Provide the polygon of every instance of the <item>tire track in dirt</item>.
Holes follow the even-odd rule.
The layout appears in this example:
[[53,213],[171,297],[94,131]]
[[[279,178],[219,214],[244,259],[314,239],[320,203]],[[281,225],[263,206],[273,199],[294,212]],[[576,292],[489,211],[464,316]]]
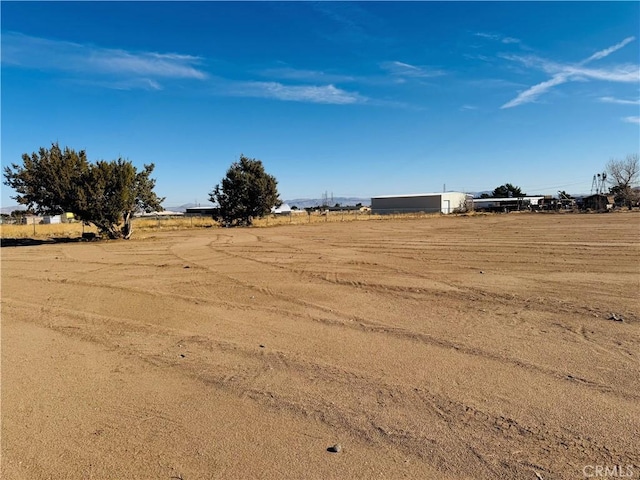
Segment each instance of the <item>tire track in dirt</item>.
[[[383,276],[384,272],[397,274],[405,277],[425,279],[434,284],[433,293],[439,296],[447,296],[456,300],[470,300],[475,301],[482,299],[491,303],[499,302],[504,305],[510,305],[515,301],[520,299],[515,295],[488,291],[484,289],[440,278],[434,280],[434,275],[422,274],[414,270],[410,271],[398,267],[377,262],[373,263],[358,261],[357,266],[372,265],[376,267],[374,274]],[[343,286],[352,286],[356,288],[369,288],[382,295],[409,294],[402,298],[413,298],[413,294],[418,293],[415,287],[406,287],[369,282],[365,280],[345,280],[340,278],[337,273],[333,272],[329,275],[321,273],[309,273],[299,269],[292,268],[287,264],[282,264],[251,258],[252,252],[243,251],[243,255],[221,250],[215,251],[240,259],[253,261],[259,264],[320,280]],[[618,306],[606,305],[595,308],[583,305],[578,305],[549,297],[531,297],[526,300],[527,306],[536,305],[537,310],[552,313],[577,313],[592,316],[604,317],[617,310]],[[353,263],[351,254],[337,255],[332,249],[331,253],[332,259],[339,259],[333,263],[347,264]],[[626,320],[630,322],[638,322],[640,318],[640,312],[626,310],[619,313],[625,316]],[[377,252],[377,257],[391,257],[392,262],[398,263],[395,255],[387,249]],[[341,248],[340,244],[330,243],[327,248]],[[451,248],[452,244],[438,243],[439,246]],[[405,258],[415,262],[415,254]],[[283,243],[269,241],[280,245],[286,249],[287,245]],[[568,243],[573,245],[572,242],[556,242],[551,245]],[[296,251],[303,251],[297,247],[291,247]],[[263,243],[264,237],[256,236]],[[370,251],[358,250],[364,254]],[[437,286],[447,287],[438,290]],[[362,276],[363,272],[358,271],[358,275]],[[522,263],[529,264],[528,260]]]
[[[438,286],[446,286],[450,289],[440,288],[431,289],[427,287],[418,288],[376,283],[364,280],[342,279],[337,271],[329,273],[305,273],[310,277],[338,285],[367,289],[389,297],[399,297],[403,299],[415,299],[419,293],[426,293],[454,301],[466,300],[468,305],[480,300],[487,303],[529,309],[533,308],[539,312],[580,315],[590,318],[607,318],[611,311],[619,310],[628,323],[638,322],[638,313],[627,310],[621,312],[619,309],[601,305],[597,307],[581,305],[551,297],[530,297],[523,299],[513,294],[501,294],[455,282],[440,279],[436,282]],[[415,278],[424,278],[434,282],[433,275],[426,275],[377,262],[373,263],[349,260],[350,255],[338,255],[338,259],[344,258],[346,264],[356,264],[360,266],[374,266],[377,275],[387,272]],[[634,354],[628,351],[606,349],[589,340],[585,334],[575,336],[591,349],[600,353],[613,354],[626,361]],[[252,259],[256,262],[299,274],[303,273],[298,269],[263,261]],[[584,243],[566,242],[545,242],[536,247],[566,245],[588,245]],[[439,246],[451,248],[451,244],[438,243]],[[413,242],[419,246],[423,246],[425,242]],[[571,328],[565,328],[566,331],[576,334]],[[341,244],[329,243],[330,248]],[[596,243],[589,243],[590,246],[602,246]],[[275,242],[285,248],[287,244]],[[394,256],[387,251],[384,256]],[[335,253],[332,249],[331,253],[335,258]],[[364,274],[358,271],[359,277]],[[428,245],[436,245],[432,242]]]
[[[331,308],[307,301],[294,296],[277,292],[273,289],[257,286],[249,282],[239,280],[226,273],[224,276],[242,286],[277,299],[287,305],[298,304],[307,310],[305,318],[328,325],[336,325],[367,333],[390,335],[400,339],[414,341],[448,350],[452,349],[465,354],[492,360],[504,365],[510,365],[547,375],[554,378],[579,383],[589,388],[627,398],[638,399],[638,395],[629,391],[614,390],[608,385],[587,379],[564,370],[553,369],[515,358],[427,334],[392,326],[354,315],[345,315]],[[183,295],[167,292],[151,292],[147,290],[77,280],[61,279],[60,283],[82,286],[109,288],[126,293],[135,293],[139,295],[149,295],[164,299],[168,296],[182,300],[188,303],[199,302],[218,305],[227,309],[248,311],[257,309],[272,313],[297,318],[284,308],[267,308],[240,304],[211,299],[208,295]],[[513,302],[514,295],[490,295],[491,301],[500,301],[505,304]],[[245,258],[222,250],[220,254],[224,256],[230,255],[236,260],[248,260]],[[206,288],[192,283],[198,294],[206,294]],[[177,255],[183,261],[194,263],[192,258]],[[484,292],[479,291],[470,298],[480,298]],[[204,268],[210,270],[209,266],[199,266],[196,260],[194,267]],[[209,248],[214,241],[205,243]],[[38,278],[33,278],[32,281],[43,281]],[[202,244],[202,238],[195,243]],[[59,280],[53,279],[46,279],[55,282]],[[224,238],[218,234],[217,239]],[[228,236],[224,241],[229,242]],[[176,252],[170,251],[173,256]]]
[[[436,295],[447,295],[457,298],[478,300],[479,296],[488,297],[487,301],[493,302],[497,300],[504,304],[512,302],[517,299],[516,295],[489,291],[458,282],[452,282],[438,277],[438,282],[450,288],[436,293]],[[536,298],[536,303],[543,311],[552,312],[574,313],[578,310],[588,315],[598,314],[602,316],[619,308],[614,306],[601,306],[598,310],[582,305],[578,305],[552,298]],[[383,264],[379,260],[374,264],[378,269],[383,268],[393,273],[435,281],[433,275],[425,275],[413,270],[409,271],[397,266],[397,256],[387,248],[374,249],[376,258],[388,258],[394,266]],[[383,294],[387,291],[412,293],[412,288],[397,288],[393,286],[386,286],[367,283],[361,285],[372,288]],[[623,312],[630,321],[639,321],[640,313],[631,311]],[[416,260],[416,252],[412,251],[413,255],[403,258],[412,262]],[[363,253],[370,254],[370,250],[355,249]],[[452,244],[439,244],[443,247],[452,248]],[[338,281],[337,283],[348,285],[349,282]],[[529,260],[523,260],[523,264],[530,264]],[[332,282],[331,277],[325,280]],[[513,259],[509,259],[512,264]],[[559,306],[563,309],[558,310]]]
[[[467,456],[466,469],[445,472],[466,475],[483,473],[494,478],[525,478],[531,471],[531,465],[548,474],[562,470],[561,453],[568,449],[578,453],[586,463],[595,458],[624,464],[632,461],[631,452],[617,452],[579,434],[554,430],[543,431],[539,426],[524,425],[511,418],[485,411],[474,406],[432,393],[424,389],[380,381],[364,373],[289,355],[279,351],[265,351],[186,332],[97,315],[91,315],[67,309],[47,309],[47,318],[32,318],[33,322],[67,335],[98,344],[159,368],[173,368],[192,378],[255,401],[267,408],[290,411],[295,414],[316,419],[332,427],[348,430],[371,443],[391,445],[432,464],[446,466],[453,452],[458,456]],[[320,389],[306,391],[275,388],[257,381],[274,371],[285,378],[295,377],[304,381],[295,383],[306,385],[323,384]],[[351,402],[340,404],[330,403],[318,395],[318,391],[340,391],[348,388],[355,394]],[[410,419],[394,419],[392,423],[385,412],[400,403]],[[135,339],[139,336],[152,337],[152,349],[147,345],[142,349]],[[155,412],[130,412],[133,420],[143,421]],[[71,318],[80,319],[82,327],[73,327],[64,324]],[[362,399],[377,398],[379,408],[374,404],[362,406]],[[496,458],[495,444],[503,444],[502,458]],[[521,453],[515,465],[510,453],[517,450]],[[230,356],[230,360],[220,363],[220,353]],[[365,415],[354,413],[366,411]]]
[[[332,268],[343,261],[341,252],[333,258],[329,249],[320,253],[328,257],[319,262],[310,256],[274,267],[273,263],[286,260],[287,249],[270,243],[268,234],[259,239],[236,232],[230,235],[202,238],[195,241],[173,238],[171,248],[186,261],[165,248],[161,266],[135,266],[136,275],[157,271],[165,280],[150,285],[151,296],[143,296],[144,283],[128,281],[109,286],[110,278],[82,278],[87,285],[65,284],[74,278],[50,280],[53,290],[31,278],[23,283],[64,298],[71,298],[73,286],[108,301],[107,290],[115,291],[115,297],[140,309],[163,297],[166,290],[178,287],[181,293],[166,298],[187,316],[195,315],[197,319],[157,325],[155,317],[137,317],[125,309],[114,314],[107,301],[100,307],[105,316],[83,312],[77,317],[59,301],[34,300],[12,288],[3,306],[8,316],[18,308],[24,317],[72,337],[103,345],[121,355],[125,366],[139,361],[156,369],[167,369],[276,411],[287,410],[302,418],[309,417],[339,429],[351,431],[375,445],[391,446],[450,473],[487,478],[534,478],[534,470],[546,478],[573,478],[581,473],[578,462],[628,463],[636,453],[633,441],[618,440],[605,423],[608,418],[637,429],[638,397],[623,398],[602,389],[602,382],[590,386],[590,375],[577,375],[560,362],[553,372],[569,372],[564,379],[506,362],[486,360],[484,353],[530,363],[527,355],[481,343],[477,356],[455,348],[475,348],[459,336],[414,330],[409,323],[394,325],[392,308],[371,316],[358,310],[353,305],[329,300],[333,294],[357,295],[360,285],[347,286],[351,272]],[[504,307],[497,315],[507,314],[508,307],[539,309],[535,302],[549,304],[547,311],[569,314],[567,322],[544,316],[539,324],[563,335],[561,345],[568,339],[587,342],[581,312],[568,311],[576,305],[573,292],[552,301],[498,292],[498,298],[480,288],[467,296],[424,291],[406,308],[412,319],[428,301],[437,301],[440,314],[447,311],[442,305],[457,302],[451,311],[457,321],[464,316],[469,303],[483,302]],[[318,346],[313,337],[323,326],[331,333],[325,339],[348,337],[353,353],[362,346],[388,344],[386,350],[406,361],[410,353],[429,354],[428,362],[441,362],[430,374],[446,366],[444,381],[395,374],[394,359],[373,348],[368,363],[340,357],[340,349],[319,356],[299,345]],[[207,310],[191,304],[198,299],[225,310],[245,312],[252,315],[229,315],[226,331],[197,329]],[[262,333],[270,332],[282,316],[282,332],[304,319],[309,338],[294,335],[279,344],[272,336],[261,349],[256,343]],[[476,381],[452,385],[467,364],[469,376],[479,373],[474,364],[486,366],[485,380],[496,390],[475,392]],[[595,338],[621,341],[629,348],[638,343],[633,338],[637,330],[633,319],[626,324],[611,324],[615,332],[627,331],[630,339],[624,341],[619,333],[607,336],[598,330]],[[394,306],[412,298],[412,291],[378,291],[379,282],[369,289]],[[247,324],[263,314],[268,318],[247,335],[237,335],[232,321]],[[307,298],[296,295],[295,282],[313,281]],[[366,258],[356,257],[354,267],[363,266],[363,277],[380,266],[366,267]],[[219,286],[228,284],[243,289],[226,298]],[[266,296],[264,305],[243,299],[250,292]],[[518,394],[510,401],[510,391],[494,382],[497,375]],[[108,258],[120,264],[113,270],[130,276],[116,254]],[[566,408],[570,403],[561,396],[585,402],[576,410]],[[610,384],[611,389],[627,391],[619,378]],[[602,422],[598,428],[589,428],[587,421]],[[523,401],[522,392],[530,392],[532,401]],[[543,412],[547,395],[550,418]],[[325,269],[326,279],[312,277]],[[603,366],[614,374],[612,361]],[[505,322],[492,322],[491,326],[500,328]],[[636,363],[628,363],[631,372],[637,370]],[[530,316],[513,324],[521,327]],[[586,358],[588,365],[597,366],[598,362]],[[407,264],[398,262],[398,268],[403,271]],[[314,287],[323,284],[320,296]],[[153,309],[160,317],[168,313]],[[186,262],[190,270],[180,270]],[[152,419],[154,412],[143,412]]]
[[[312,320],[332,325],[339,324],[344,327],[372,333],[379,333],[442,348],[446,350],[452,349],[467,355],[480,357],[504,365],[509,365],[545,375],[553,378],[571,382],[576,382],[587,388],[614,395],[625,399],[640,400],[640,392],[617,390],[608,385],[581,377],[566,371],[547,367],[479,348],[466,345],[424,333],[417,332],[373,321],[353,314],[345,315],[335,309],[310,302],[293,295],[278,292],[271,288],[257,286],[249,282],[240,280],[228,274],[222,274],[226,277],[244,287],[267,295],[287,304],[297,304],[332,316],[337,320],[328,320],[323,316],[315,314],[309,315]],[[299,273],[281,266],[247,257],[215,247],[213,241],[205,245],[210,249],[223,256],[230,257],[237,261],[246,261],[253,262],[295,275]],[[503,294],[488,294],[482,290],[468,287],[468,299],[478,299],[489,296],[485,301],[492,303],[497,301],[503,304],[511,304],[517,297],[513,295]],[[440,296],[453,296],[459,301],[461,297],[465,299],[464,292],[449,293],[445,292],[436,292]],[[330,283],[342,285],[339,281],[334,283],[323,276],[317,279]],[[397,289],[389,288],[385,291],[397,292],[406,292],[403,288]],[[180,256],[174,253],[185,261],[193,261],[184,256]],[[557,307],[548,310],[557,313]],[[252,236],[243,233],[244,238]],[[278,313],[285,314],[286,310],[282,310]],[[211,268],[205,265],[200,265],[204,268]]]
[[[239,285],[276,298],[286,304],[295,303],[308,309],[305,315],[293,314],[280,307],[269,307],[257,305],[244,305],[213,298],[209,296],[197,297],[165,292],[156,292],[143,289],[78,280],[33,278],[31,281],[63,284],[94,288],[98,287],[121,292],[125,294],[132,294],[165,300],[171,298],[182,301],[190,305],[194,303],[214,305],[230,310],[243,311],[261,311],[294,319],[305,318],[314,322],[334,327],[338,326],[367,334],[379,334],[392,336],[396,338],[440,348],[446,351],[452,350],[467,355],[493,361],[500,365],[513,366],[565,381],[576,382],[587,388],[614,395],[625,399],[640,400],[640,394],[632,391],[615,390],[608,385],[592,381],[563,370],[553,369],[511,357],[428,334],[414,331],[377,322],[354,315],[344,315],[334,309],[303,300],[296,297],[279,293],[269,288],[257,287],[247,282],[238,281]],[[183,311],[182,307],[175,306],[173,310]],[[21,278],[20,276],[8,275],[7,278]],[[233,277],[226,275],[230,280],[237,281]]]
[[[361,379],[362,375],[332,366],[294,361],[281,352],[267,353],[250,351],[236,344],[223,342],[155,326],[147,326],[100,315],[89,315],[66,309],[46,309],[47,319],[31,317],[30,321],[68,336],[99,344],[110,350],[116,350],[126,358],[147,363],[157,368],[167,368],[178,369],[184,374],[205,384],[220,388],[240,397],[247,397],[267,408],[277,411],[285,410],[295,414],[316,419],[332,427],[351,431],[371,443],[378,444],[389,443],[380,432],[380,427],[371,427],[351,419],[352,409],[326,402],[316,395],[301,396],[299,391],[280,391],[252,385],[256,379],[275,368],[287,376],[304,374],[307,370],[312,370],[309,374],[313,379],[338,383],[338,390],[351,385],[355,379]],[[136,340],[138,336],[152,337],[150,343],[156,347],[150,351],[148,341],[143,350]],[[85,323],[82,328],[57,323],[58,316],[62,317],[59,322],[66,323],[72,317]],[[221,363],[218,355],[215,359],[203,353],[229,354],[232,358]],[[250,361],[248,366],[240,367],[235,357]],[[256,359],[266,359],[267,366],[254,366]],[[132,420],[144,417],[140,411],[131,412]],[[168,356],[164,354],[168,351],[175,353],[176,349],[185,353]],[[446,452],[441,455],[442,460],[446,458]],[[406,451],[410,455],[416,452]]]

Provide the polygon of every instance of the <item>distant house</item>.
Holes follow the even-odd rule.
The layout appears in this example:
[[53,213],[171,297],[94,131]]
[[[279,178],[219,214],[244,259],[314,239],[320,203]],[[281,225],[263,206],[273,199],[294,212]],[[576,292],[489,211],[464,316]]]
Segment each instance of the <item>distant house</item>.
[[183,216],[184,214],[183,212],[179,212],[167,210],[161,211],[134,213],[134,217],[177,217]]
[[61,222],[61,216],[59,215],[45,215],[42,220],[43,225],[44,224],[60,224]]
[[21,217],[20,218],[20,223],[26,225],[40,224],[42,221],[42,217],[35,215],[25,215]]
[[192,208],[187,208],[185,212],[185,216],[206,216],[217,217],[219,214],[219,207],[190,207]]
[[582,209],[589,210],[608,210],[613,208],[614,204],[614,197],[601,194],[596,194],[587,196],[582,199]]

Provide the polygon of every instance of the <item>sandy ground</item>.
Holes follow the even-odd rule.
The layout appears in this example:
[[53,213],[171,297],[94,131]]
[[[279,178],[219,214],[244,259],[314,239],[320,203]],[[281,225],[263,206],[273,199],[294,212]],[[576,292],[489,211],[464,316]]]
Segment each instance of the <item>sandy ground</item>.
[[[226,229],[150,234],[128,241],[62,244],[2,248],[1,412],[2,479],[145,479],[268,478],[581,479],[605,466],[640,479],[640,214],[501,215],[340,223],[255,229]],[[340,443],[341,453],[329,453],[327,447]],[[625,321],[610,320],[612,313]]]

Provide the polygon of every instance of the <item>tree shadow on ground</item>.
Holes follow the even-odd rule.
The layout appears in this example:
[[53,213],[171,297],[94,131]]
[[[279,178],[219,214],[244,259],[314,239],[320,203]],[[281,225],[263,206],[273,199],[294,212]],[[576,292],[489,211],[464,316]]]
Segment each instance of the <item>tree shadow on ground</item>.
[[81,237],[75,237],[71,238],[67,237],[54,237],[52,238],[41,239],[27,238],[4,238],[0,239],[0,247],[12,247],[35,246],[51,244],[87,242],[91,240]]

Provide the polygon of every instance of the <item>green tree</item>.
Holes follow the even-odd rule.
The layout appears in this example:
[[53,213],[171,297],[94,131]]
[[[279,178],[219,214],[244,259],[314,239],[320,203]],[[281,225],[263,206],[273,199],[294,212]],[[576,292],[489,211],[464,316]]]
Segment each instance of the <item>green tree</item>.
[[492,197],[497,198],[508,198],[513,197],[515,198],[527,195],[521,191],[520,187],[515,186],[509,183],[500,186],[493,190]]
[[251,159],[241,155],[239,161],[233,163],[227,171],[226,175],[210,194],[209,200],[219,206],[219,220],[230,226],[250,226],[254,218],[262,217],[270,212],[273,207],[281,204],[277,190],[277,182],[274,176],[267,174],[261,161],[256,159]]
[[20,218],[24,216],[33,214],[34,213],[28,210],[13,210],[10,214],[11,217],[16,218]]
[[73,212],[78,219],[87,223],[92,223],[104,234],[112,238],[130,238],[132,232],[131,219],[134,212],[141,211],[151,212],[162,210],[161,204],[164,198],[160,198],[154,193],[155,180],[150,178],[154,165],[145,165],[143,170],[138,172],[131,162],[122,158],[112,161],[99,161],[94,164],[88,162],[85,151],[77,152],[67,147],[62,150],[56,142],[50,149],[41,148],[37,153],[22,155],[23,165],[13,164],[4,168],[5,183],[19,193],[13,198],[38,214],[56,215],[65,212]]

